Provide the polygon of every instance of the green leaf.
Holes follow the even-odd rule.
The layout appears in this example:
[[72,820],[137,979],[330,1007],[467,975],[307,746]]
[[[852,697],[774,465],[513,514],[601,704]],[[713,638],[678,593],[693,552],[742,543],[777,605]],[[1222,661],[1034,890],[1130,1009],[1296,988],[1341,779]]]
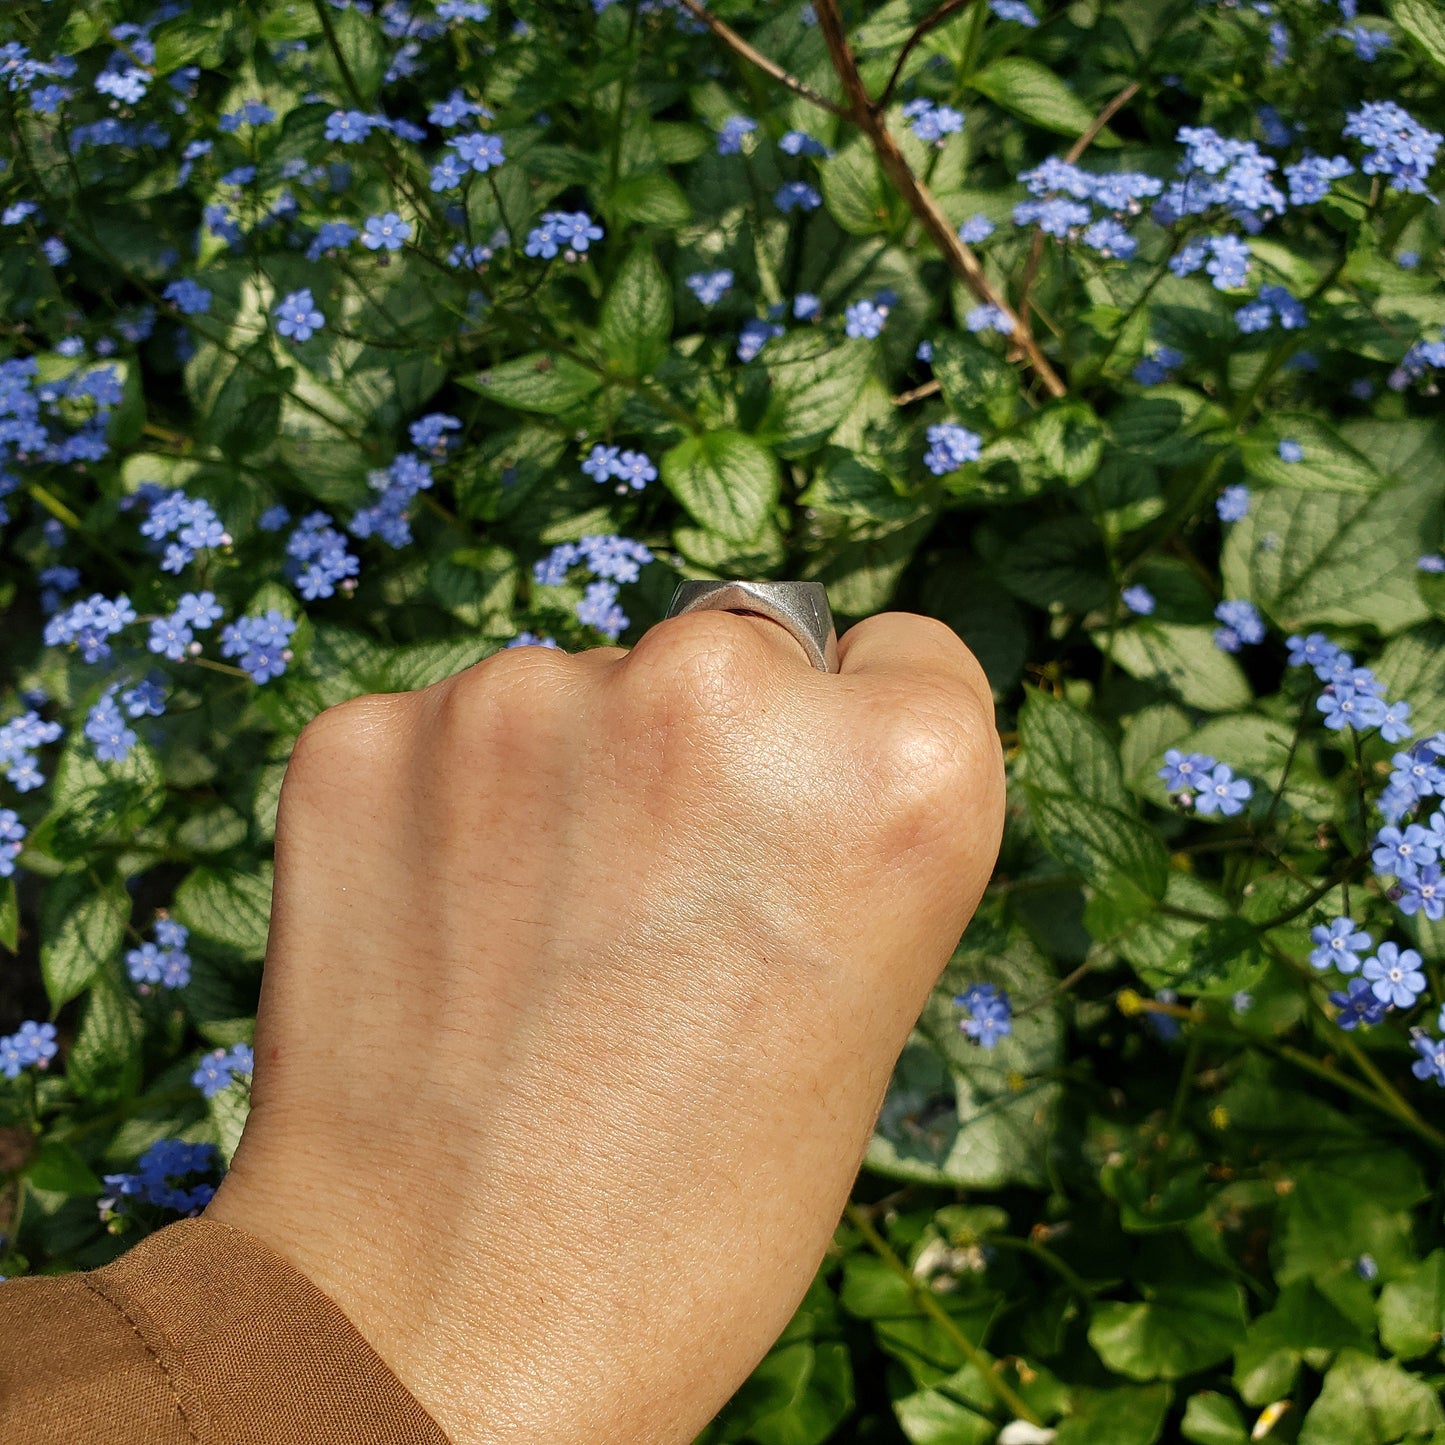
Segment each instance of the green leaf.
[[1012,1033],[985,1051],[960,1032],[961,1012],[952,999],[971,982],[993,983],[1017,1001],[1041,999],[1057,980],[1044,955],[1019,931],[1013,938],[971,943],[967,935],[931,996],[896,1069],[864,1162],[871,1171],[893,1178],[974,1188],[996,1188],[1008,1184],[1043,1185],[1048,1178],[1048,1154],[1059,1090],[1049,1076],[1062,1062],[1063,1026],[1057,1007],[1045,1004],[1015,1016]]
[[18,900],[14,879],[6,878],[0,885],[0,947],[12,954],[16,953],[18,946],[19,919]]
[[247,30],[239,14],[219,14],[206,20],[197,20],[189,16],[160,28],[156,34],[156,75],[168,75],[186,65],[198,65],[207,72],[219,68],[234,41]]
[[1226,1396],[1215,1392],[1204,1392],[1190,1397],[1181,1426],[1182,1436],[1196,1445],[1249,1445],[1249,1431],[1236,1404]]
[[769,520],[758,537],[745,544],[731,542],[717,534],[701,528],[681,526],[675,528],[672,535],[673,544],[685,560],[707,577],[740,577],[767,578],[777,576],[787,561],[786,542],[775,523]]
[[1106,1161],[1100,1170],[1099,1179],[1104,1192],[1119,1205],[1119,1217],[1122,1228],[1131,1233],[1145,1233],[1161,1230],[1175,1230],[1200,1216],[1210,1201],[1207,1176],[1203,1166],[1167,1157],[1172,1167],[1160,1183],[1156,1159],[1141,1161],[1134,1155],[1121,1153],[1117,1160]]
[[1445,1329],[1445,1250],[1437,1249],[1405,1276],[1386,1285],[1379,1298],[1380,1338],[1388,1350],[1404,1359],[1415,1359],[1439,1349]]
[[1124,786],[1116,751],[1092,721],[1066,703],[1034,692],[1028,696],[1019,721],[1025,759],[1022,781],[1034,825],[1045,848],[1095,888],[1142,902],[1163,898],[1169,876],[1168,859],[1156,834],[1134,814],[1134,803]]
[[893,1403],[894,1414],[903,1433],[915,1445],[989,1445],[998,1438],[998,1425],[987,1416],[971,1409],[938,1390],[929,1389],[895,1399]]
[[[1021,56],[1006,56],[972,75],[971,82],[976,89],[1004,108],[1050,131],[1064,135],[1077,136],[1093,125],[1093,110],[1076,97],[1063,80],[1038,62]],[[1093,141],[1095,148],[1117,147],[1121,142],[1105,127]]]
[[1445,624],[1432,622],[1393,639],[1371,666],[1389,698],[1407,698],[1411,705],[1410,723],[1418,738],[1445,728]]
[[972,650],[983,667],[996,694],[1002,694],[1018,682],[1028,649],[1028,633],[1020,609],[1013,599],[992,583],[971,558],[957,550],[939,554],[923,576],[919,610],[946,622]]
[[761,439],[775,445],[783,456],[800,455],[817,447],[852,410],[868,378],[874,359],[874,348],[863,342],[832,343],[821,333],[799,330],[777,340],[763,354],[772,389],[766,411],[757,431]]
[[1042,790],[1075,795],[1124,811],[1131,806],[1124,784],[1116,746],[1093,718],[1067,701],[1036,689],[1029,689],[1019,716],[1019,732],[1024,782]]
[[347,75],[360,94],[352,98],[363,108],[376,95],[391,59],[392,46],[376,21],[358,11],[349,9],[334,13],[328,11],[340,56],[339,60],[329,46],[321,47],[321,64],[336,75],[335,91],[350,95],[351,87],[347,82]]
[[1292,1172],[1293,1189],[1284,1201],[1282,1227],[1277,1229],[1273,1248],[1275,1275],[1282,1285],[1307,1277],[1323,1288],[1342,1277],[1356,1280],[1355,1267],[1361,1255],[1370,1254],[1386,1280],[1404,1273],[1413,1263],[1411,1208],[1427,1192],[1417,1164],[1407,1153],[1363,1139],[1345,1154],[1325,1150],[1295,1166]]
[[1388,8],[1393,19],[1413,40],[1438,69],[1445,70],[1445,17],[1434,0],[1387,0]]
[[435,684],[469,667],[496,650],[496,644],[477,637],[459,637],[442,641],[413,644],[395,649],[381,659],[375,675],[374,689],[383,692],[411,691]]
[[949,331],[935,339],[933,370],[954,417],[960,422],[985,435],[1007,427],[1015,420],[1023,396],[1018,372],[971,336]]
[[1089,1342],[1109,1369],[1138,1381],[1179,1379],[1224,1360],[1244,1334],[1247,1320],[1240,1287],[1229,1279],[1211,1275],[1197,1262],[1190,1267],[1193,1278],[1179,1276],[1159,1286],[1141,1284],[1142,1300],[1134,1302],[1109,1301],[1096,1304],[1088,1332]]
[[619,182],[611,196],[611,209],[614,220],[619,223],[632,222],[654,226],[664,230],[674,230],[689,223],[692,218],[692,208],[685,194],[672,178],[658,171],[628,177]]
[[[861,1253],[849,1256],[844,1263],[840,1303],[849,1314],[871,1322],[882,1348],[903,1362],[917,1383],[937,1384],[969,1363],[954,1339],[931,1317],[924,1315],[910,1286],[874,1255]],[[977,1289],[937,1295],[937,1301],[962,1333],[975,1344],[981,1344],[998,1306],[998,1294]]]
[[834,155],[819,164],[820,187],[827,212],[842,230],[861,237],[888,230],[892,211],[892,193],[884,178],[871,145],[861,136],[855,136]]
[[779,495],[780,481],[777,462],[767,448],[748,435],[726,430],[688,437],[663,456],[660,469],[665,485],[699,523],[732,542],[747,543],[758,536]]
[[904,521],[914,516],[920,507],[917,502],[900,494],[888,476],[869,461],[843,449],[835,449],[827,452],[809,487],[799,497],[799,504],[835,515],[856,517],[876,521]]
[[35,844],[62,861],[76,861],[131,842],[135,833],[157,814],[165,801],[165,784],[158,761],[149,746],[139,741],[121,762],[100,762],[88,744],[73,740],[63,750],[52,789],[52,811],[35,838]]
[[1228,711],[1247,707],[1253,698],[1249,682],[1236,660],[1213,644],[1213,627],[1182,625],[1140,618],[1114,632],[1112,642],[1106,629],[1095,630],[1090,636],[1101,652],[1110,653],[1121,668],[1135,678],[1153,683],[1177,696],[1186,703],[1207,711]]
[[1104,427],[1091,405],[1079,399],[1065,399],[1051,405],[1038,414],[1029,431],[1039,456],[1048,470],[1071,486],[1081,483],[1095,472],[1102,458],[1105,435]]
[[1060,1425],[1052,1445],[1125,1445],[1153,1445],[1160,1437],[1172,1395],[1171,1386],[1159,1384],[1138,1388],[1080,1391],[1073,1413]]
[[1186,387],[1159,386],[1137,395],[1126,397],[1108,414],[1107,423],[1117,449],[1152,464],[1172,466],[1194,463],[1207,459],[1217,449],[1226,433],[1224,413],[1201,394]]
[[232,1083],[206,1100],[207,1112],[215,1132],[215,1138],[223,1166],[229,1169],[250,1111],[250,1090],[244,1080],[233,1079]]
[[460,383],[510,408],[550,415],[566,413],[602,386],[601,376],[567,356],[548,352],[538,352],[507,361],[471,377],[457,379]]
[[[1310,413],[1275,413],[1248,434],[1240,444],[1241,459],[1248,473],[1259,481],[1279,486],[1372,494],[1387,485],[1387,479],[1365,455],[1345,441],[1332,427]],[[1279,457],[1278,447],[1283,440],[1295,441],[1303,448],[1302,460],[1290,464]]]
[[[1179,987],[1183,982],[1176,972],[1190,942],[1206,927],[1195,920],[1177,918],[1153,906],[1152,901],[1129,896],[1107,897],[1102,895],[1089,901],[1084,918],[1091,935],[1098,941],[1106,942],[1131,964],[1150,988]],[[1171,908],[1183,908],[1209,916],[1225,916],[1228,906],[1209,886],[1188,875],[1170,871],[1163,901]]]
[[1389,636],[1428,616],[1416,583],[1416,558],[1433,547],[1440,532],[1442,496],[1438,476],[1393,486],[1369,496],[1329,490],[1270,489],[1258,495],[1248,515],[1231,527],[1222,558],[1226,596],[1249,598],[1267,612],[1281,629],[1292,631],[1330,623],[1368,625]]
[[642,377],[651,371],[665,355],[671,336],[673,312],[670,284],[650,247],[639,246],[627,257],[609,289],[601,311],[599,337],[610,360],[628,377]]
[[1032,820],[1040,839],[1051,854],[1075,872],[1092,888],[1141,902],[1162,899],[1168,880],[1168,859],[1156,833],[1135,816],[1068,795],[1041,792],[1026,786]]
[[992,565],[999,581],[1015,596],[1032,606],[1081,613],[1106,604],[1114,594],[1101,538],[1094,527],[1083,517],[1053,517],[1022,532],[996,538],[999,552]]
[[46,884],[40,907],[40,958],[42,975],[52,1008],[56,1010],[85,991],[100,971],[121,949],[132,904],[123,886],[114,880],[98,886],[89,873],[66,873]]
[[804,578],[821,582],[827,588],[833,611],[840,616],[863,617],[885,609],[891,601],[899,581],[915,551],[935,526],[935,516],[928,512],[905,524],[879,524],[871,533],[850,542],[831,554],[823,553],[820,560],[808,562],[803,569]]
[[1343,1351],[1326,1376],[1321,1393],[1304,1418],[1297,1445],[1339,1445],[1346,1440],[1352,1445],[1393,1445],[1404,1437],[1425,1434],[1445,1424],[1439,1397],[1426,1381],[1411,1375],[1395,1360],[1380,1360],[1357,1350]]
[[35,1188],[68,1195],[99,1195],[106,1187],[71,1145],[58,1139],[50,1138],[42,1140],[24,1171],[24,1176]]
[[141,1044],[146,1030],[139,1002],[120,981],[119,969],[109,969],[97,977],[86,1002],[80,1026],[66,1060],[67,1079],[78,1094],[95,1104],[133,1097],[140,1089],[142,1078]]
[[1297,1280],[1283,1288],[1271,1310],[1251,1322],[1245,1339],[1236,1347],[1233,1383],[1245,1402],[1259,1407],[1293,1392],[1301,1363],[1309,1355],[1318,1367],[1322,1356],[1345,1348],[1369,1346],[1368,1334],[1350,1320],[1308,1279]]
[[753,1445],[824,1445],[852,1411],[854,1400],[851,1356],[841,1340],[841,1325],[834,1296],[822,1280],[816,1280],[783,1334],[699,1440],[698,1445],[727,1445],[744,1440]]
[[272,872],[270,864],[262,864],[253,872],[197,867],[176,889],[172,911],[177,920],[205,940],[223,945],[245,959],[261,959],[265,954],[268,937],[272,890]]

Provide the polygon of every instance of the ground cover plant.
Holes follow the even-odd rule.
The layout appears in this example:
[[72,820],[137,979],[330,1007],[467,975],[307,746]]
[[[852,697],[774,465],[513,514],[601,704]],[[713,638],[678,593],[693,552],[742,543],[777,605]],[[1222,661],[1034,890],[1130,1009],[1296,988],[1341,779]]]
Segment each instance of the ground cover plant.
[[1445,355],[1437,160],[1445,127],[1445,22],[1433,0],[1073,0],[720,2],[220,0],[17,2],[0,19],[0,1274],[92,1268],[209,1199],[244,1124],[278,785],[299,728],[344,697],[430,684],[500,647],[633,641],[686,576],[805,577],[825,582],[841,623],[893,606],[942,617],[976,649],[993,682],[1011,770],[1011,815],[996,878],[905,1051],[837,1240],[793,1324],[704,1438],[772,1445],[913,1441],[921,1445],[1443,1441],[1445,1038],[1445,439],[1437,383]]

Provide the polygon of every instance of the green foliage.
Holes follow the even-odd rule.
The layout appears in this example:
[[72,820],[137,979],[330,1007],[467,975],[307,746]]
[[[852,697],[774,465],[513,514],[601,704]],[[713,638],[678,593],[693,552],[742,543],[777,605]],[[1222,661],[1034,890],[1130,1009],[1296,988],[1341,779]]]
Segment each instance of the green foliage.
[[[5,735],[0,834],[0,1026],[53,1022],[56,1053],[0,1073],[0,1137],[21,1142],[0,1183],[0,1274],[96,1266],[170,1214],[119,1207],[104,1182],[162,1139],[212,1144],[228,1167],[250,1108],[246,1074],[205,1098],[191,1078],[203,1053],[250,1045],[268,937],[277,797],[293,742],[317,711],[364,693],[426,688],[529,632],[574,650],[642,635],[683,576],[819,579],[842,623],[893,607],[941,618],[974,649],[992,684],[1011,782],[999,869],[901,1053],[848,1211],[796,1316],[699,1445],[942,1445],[1445,1441],[1445,1233],[1440,1214],[1441,1082],[1418,1047],[1440,1037],[1445,929],[1370,860],[1404,737],[1324,725],[1325,677],[1291,659],[1286,637],[1322,631],[1410,712],[1415,744],[1445,728],[1445,573],[1430,569],[1445,540],[1438,385],[1445,222],[1433,196],[1374,165],[1346,118],[1385,100],[1440,133],[1445,24],[1434,0],[1387,0],[1358,19],[1390,44],[1366,63],[1333,4],[1035,3],[1030,26],[989,4],[853,3],[839,12],[874,110],[858,125],[822,35],[798,1],[725,0],[715,11],[792,79],[782,85],[670,5],[499,3],[485,21],[417,6],[415,36],[399,39],[394,5],[15,3],[0,18],[0,39],[77,61],[58,108],[34,103],[47,80],[7,61],[0,433],[0,728],[33,709],[62,732],[32,749],[45,782],[31,787]],[[1087,222],[1015,223],[1036,167],[1068,154],[1086,175],[1182,179],[1183,126],[1261,147],[1271,185],[1308,155],[1348,159],[1322,199],[1171,215],[1153,191],[1087,213],[1125,228],[1135,254],[1097,246]],[[1341,974],[1311,964],[1312,930],[1339,916],[1422,954],[1428,993],[1371,1024],[1340,1027]],[[173,569],[143,524],[171,488],[211,507],[224,536]],[[90,594],[128,598],[136,614],[96,657],[44,628]],[[651,557],[600,606],[566,545],[616,535]],[[258,682],[219,628],[272,610],[294,627],[275,673]],[[1166,750],[1209,755],[1248,785],[1234,812],[1160,776]],[[190,591],[214,592],[225,620],[167,656],[147,634]],[[356,572],[308,584],[297,523],[320,510]],[[130,961],[167,921],[188,930],[186,982],[159,986]],[[393,214],[410,229],[399,250],[320,241],[321,227]],[[1008,995],[1011,1030],[984,1048],[962,1029],[978,984]],[[1193,246],[1231,234],[1250,248],[1242,286],[1188,264]],[[505,159],[436,183],[460,135],[500,140]],[[103,757],[86,720],[112,694],[135,743]],[[1266,285],[1303,307],[1302,324],[1241,325]],[[1220,646],[1218,607],[1256,607],[1264,639]],[[305,290],[324,319],[305,340],[279,331],[286,300]],[[587,242],[534,240],[557,213],[597,222]],[[124,701],[152,668],[166,688],[164,716]],[[135,63],[146,93],[124,100],[93,85]],[[363,138],[327,138],[344,111],[388,118]],[[451,126],[427,117],[452,94],[483,110]],[[211,294],[192,315],[166,290],[185,279]],[[1439,790],[1397,812],[1426,825]],[[917,102],[959,122],[929,135]]]

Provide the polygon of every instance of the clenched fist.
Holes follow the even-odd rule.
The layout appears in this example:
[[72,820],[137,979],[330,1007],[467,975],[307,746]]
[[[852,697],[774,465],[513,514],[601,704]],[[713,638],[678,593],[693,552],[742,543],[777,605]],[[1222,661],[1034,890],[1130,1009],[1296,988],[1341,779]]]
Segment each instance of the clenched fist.
[[253,1108],[231,1170],[206,1213],[258,1236],[332,1297],[456,1445],[689,1442],[740,1384],[787,1323],[820,1263],[866,1146],[894,1061],[980,896],[998,851],[1004,775],[988,686],[973,656],[944,624],[900,612],[866,619],[841,638],[839,674],[816,672],[785,629],[761,617],[703,610],[660,622],[630,650],[510,649],[421,692],[361,698],[323,713],[300,735],[280,797],[274,906],[256,1033]]

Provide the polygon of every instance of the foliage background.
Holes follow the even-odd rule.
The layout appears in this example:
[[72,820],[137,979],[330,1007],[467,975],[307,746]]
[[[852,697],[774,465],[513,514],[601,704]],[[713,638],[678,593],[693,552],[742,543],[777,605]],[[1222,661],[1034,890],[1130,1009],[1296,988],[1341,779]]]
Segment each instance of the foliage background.
[[[1436,1038],[1445,929],[1368,865],[1399,746],[1373,728],[1325,728],[1318,680],[1283,639],[1320,629],[1409,705],[1417,740],[1445,726],[1445,578],[1419,565],[1442,545],[1440,212],[1419,171],[1368,169],[1345,117],[1386,100],[1441,129],[1445,25],[1431,0],[1396,0],[1374,15],[1318,0],[1040,3],[1030,18],[984,3],[785,6],[730,0],[716,12],[796,83],[779,84],[684,7],[654,3],[337,3],[21,3],[0,17],[4,336],[0,724],[33,710],[59,730],[30,749],[44,786],[0,785],[22,837],[0,889],[0,1029],[53,1020],[57,1044],[0,1080],[1,1272],[93,1268],[205,1197],[121,1189],[157,1140],[213,1145],[222,1168],[243,1125],[277,791],[292,741],[317,710],[357,693],[425,686],[526,633],[575,649],[646,629],[684,576],[808,577],[826,583],[840,624],[890,606],[940,616],[975,647],[993,682],[1012,771],[1010,823],[996,880],[907,1048],[837,1242],[793,1325],[704,1438],[772,1445],[914,1441],[920,1445],[1444,1441],[1440,1082],[1411,1041]],[[1066,153],[1091,173],[1180,177],[1182,126],[1207,126],[1285,162],[1344,153],[1352,167],[1308,204],[1217,203],[1172,219],[1145,197],[1119,208],[1133,256],[1014,221],[1029,169]],[[1309,931],[1342,914],[1423,954],[1429,991],[1373,1026],[1342,1030]],[[209,590],[229,623],[274,611],[295,628],[267,681],[208,631],[170,658],[149,643],[182,594]],[[1239,813],[1201,817],[1159,779],[1167,747],[1224,759],[1253,791]],[[162,488],[210,505],[219,526],[174,573],[142,530]],[[134,607],[96,660],[45,628],[92,592]],[[189,931],[184,985],[141,983],[129,963],[161,911]],[[955,994],[980,981],[1008,990],[1013,1032],[986,1050],[962,1034]],[[1177,266],[1191,237],[1246,234],[1250,265],[1237,285]],[[106,689],[133,691],[154,670],[166,710],[123,719],[136,738],[101,757]],[[552,549],[598,535],[641,542],[652,560],[589,594],[619,553],[592,547],[589,577]],[[505,159],[438,190],[433,172],[457,134],[498,136]],[[586,211],[604,234],[547,259],[523,244],[547,213]],[[394,215],[408,233],[398,249],[317,242],[321,226]],[[1236,314],[1267,285],[1304,304],[1304,325],[1242,329]],[[596,445],[641,451],[657,471],[639,488],[581,470]],[[1264,638],[1231,652],[1215,638],[1220,601],[1252,603]],[[918,98],[957,110],[962,130],[922,139],[902,107]],[[979,439],[962,466],[928,463],[944,422]],[[324,317],[308,339],[277,328],[299,290]],[[409,521],[391,543],[355,518],[380,500]],[[687,279],[724,269],[732,284],[706,306]],[[987,302],[1008,306],[1011,334],[972,325]],[[337,111],[387,120],[332,139]],[[994,231],[971,247],[949,238],[980,215]],[[1242,485],[1249,507],[1226,523],[1218,499]],[[428,118],[454,91],[483,111]],[[337,586],[303,580],[322,553]]]

